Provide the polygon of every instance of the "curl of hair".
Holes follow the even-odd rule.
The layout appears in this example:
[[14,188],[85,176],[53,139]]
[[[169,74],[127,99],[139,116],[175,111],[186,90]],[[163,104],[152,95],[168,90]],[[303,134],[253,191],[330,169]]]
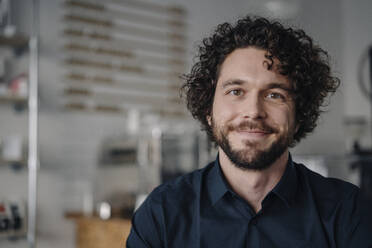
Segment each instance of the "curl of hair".
[[299,127],[294,136],[292,146],[314,130],[323,107],[326,106],[326,98],[330,93],[334,93],[340,84],[339,79],[332,76],[329,64],[329,58],[327,52],[313,44],[313,40],[304,31],[285,27],[277,21],[270,21],[261,17],[246,17],[237,21],[234,26],[228,23],[219,24],[211,37],[204,39],[199,47],[198,54],[190,73],[184,75],[185,82],[181,89],[183,95],[186,99],[187,107],[194,118],[200,121],[209,138],[213,141],[213,133],[206,117],[211,115],[215,90],[220,68],[226,57],[237,48],[253,47],[265,50],[267,58],[270,62],[268,69],[272,68],[275,58],[279,61],[278,72],[287,77],[292,84],[296,110],[296,123]]

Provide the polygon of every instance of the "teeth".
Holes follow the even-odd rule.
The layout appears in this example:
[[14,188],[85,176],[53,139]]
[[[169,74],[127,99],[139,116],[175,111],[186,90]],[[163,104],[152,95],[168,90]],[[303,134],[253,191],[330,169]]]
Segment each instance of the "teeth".
[[255,129],[242,129],[238,131],[254,132],[262,132],[266,133],[267,131]]

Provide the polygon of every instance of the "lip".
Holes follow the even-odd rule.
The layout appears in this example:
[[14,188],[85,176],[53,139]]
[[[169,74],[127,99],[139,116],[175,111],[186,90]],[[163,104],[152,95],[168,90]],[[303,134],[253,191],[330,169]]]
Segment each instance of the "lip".
[[270,132],[265,130],[259,129],[237,129],[236,131],[240,133],[251,133],[264,134],[268,134],[272,132]]
[[237,130],[236,132],[239,136],[240,137],[244,139],[248,139],[255,140],[266,138],[267,136],[271,134],[271,132],[260,130],[250,129],[248,130]]

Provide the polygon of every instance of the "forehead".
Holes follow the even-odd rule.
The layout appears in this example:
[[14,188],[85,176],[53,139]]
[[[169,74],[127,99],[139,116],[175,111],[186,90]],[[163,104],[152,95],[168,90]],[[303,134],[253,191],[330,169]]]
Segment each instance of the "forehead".
[[[279,73],[277,67],[280,62],[276,59],[271,60],[266,58],[267,51],[253,47],[248,47],[246,48],[242,48],[236,49],[226,57],[220,68],[217,84],[220,85],[227,81],[237,81],[258,84],[262,85],[267,84],[281,84],[287,88],[291,88],[291,84],[287,77]],[[269,66],[273,63],[272,67],[269,70]]]

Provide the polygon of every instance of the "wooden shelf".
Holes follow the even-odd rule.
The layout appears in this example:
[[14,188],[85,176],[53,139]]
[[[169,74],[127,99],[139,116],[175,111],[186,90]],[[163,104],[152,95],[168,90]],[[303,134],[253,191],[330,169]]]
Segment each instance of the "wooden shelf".
[[76,225],[76,246],[79,248],[90,248],[113,247],[125,247],[126,240],[129,235],[131,227],[131,221],[128,219],[121,219],[117,218],[106,220],[102,220],[96,217],[87,217],[76,215],[67,214],[66,217],[75,221]]
[[24,167],[27,163],[26,159],[16,160],[6,160],[0,157],[0,166],[16,165],[18,169],[19,168]]
[[28,44],[29,39],[25,36],[21,35],[15,35],[11,37],[7,37],[2,35],[0,35],[0,46],[7,46],[15,48],[19,48],[27,46]]
[[27,97],[25,97],[14,95],[10,95],[10,94],[8,95],[0,95],[0,103],[26,103],[27,101]]

